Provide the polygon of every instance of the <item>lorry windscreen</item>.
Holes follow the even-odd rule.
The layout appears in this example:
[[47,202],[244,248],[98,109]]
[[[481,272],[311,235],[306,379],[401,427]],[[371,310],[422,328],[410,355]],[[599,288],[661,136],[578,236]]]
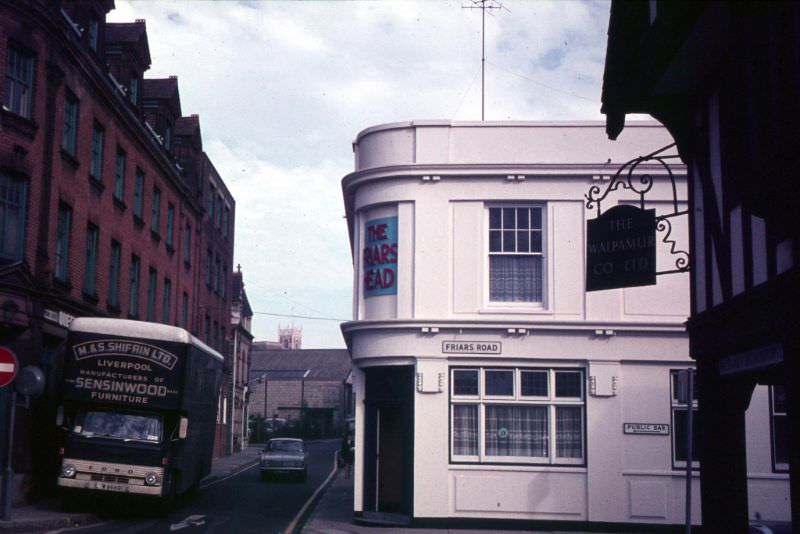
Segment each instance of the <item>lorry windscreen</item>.
[[74,433],[88,438],[95,437],[100,437],[118,439],[126,441],[140,441],[156,443],[160,441],[163,426],[161,417],[156,414],[148,414],[92,410],[78,412],[73,430]]

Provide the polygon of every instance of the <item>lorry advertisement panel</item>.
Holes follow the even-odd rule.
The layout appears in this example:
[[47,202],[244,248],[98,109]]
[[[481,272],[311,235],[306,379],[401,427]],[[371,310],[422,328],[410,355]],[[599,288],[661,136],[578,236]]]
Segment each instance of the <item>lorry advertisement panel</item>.
[[181,345],[165,342],[158,345],[133,339],[113,338],[82,339],[77,336],[66,359],[64,380],[66,397],[71,400],[124,405],[130,407],[173,409],[180,407],[180,389],[182,373],[182,354],[185,349]]

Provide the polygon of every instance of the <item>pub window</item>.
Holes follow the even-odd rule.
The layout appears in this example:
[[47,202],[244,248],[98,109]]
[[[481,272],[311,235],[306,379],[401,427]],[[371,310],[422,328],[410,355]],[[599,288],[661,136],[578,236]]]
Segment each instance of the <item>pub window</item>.
[[542,303],[544,282],[543,233],[543,208],[539,206],[494,206],[488,208],[489,278],[489,301],[493,303]]
[[670,372],[671,386],[671,405],[673,430],[672,434],[673,468],[685,470],[688,457],[687,444],[687,417],[690,404],[693,411],[692,424],[692,446],[693,454],[692,469],[699,469],[698,453],[699,435],[701,428],[699,424],[697,394],[697,381],[695,376],[693,392],[684,400],[680,398],[679,391],[680,387],[679,378],[680,371],[674,370]]
[[772,446],[773,470],[777,472],[789,472],[789,452],[788,419],[785,387],[781,385],[770,386],[771,440]]
[[451,462],[536,464],[557,465],[583,465],[585,457],[585,406],[584,373],[583,369],[519,368],[451,368]]

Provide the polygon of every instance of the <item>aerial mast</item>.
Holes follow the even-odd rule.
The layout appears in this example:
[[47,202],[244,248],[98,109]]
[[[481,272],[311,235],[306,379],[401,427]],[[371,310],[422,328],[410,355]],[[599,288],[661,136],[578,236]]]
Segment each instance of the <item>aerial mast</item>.
[[496,0],[472,0],[472,4],[462,6],[462,8],[469,9],[480,9],[482,18],[482,29],[481,33],[482,45],[481,70],[481,121],[484,121],[485,117],[485,20],[486,10],[497,9],[503,8],[502,4]]

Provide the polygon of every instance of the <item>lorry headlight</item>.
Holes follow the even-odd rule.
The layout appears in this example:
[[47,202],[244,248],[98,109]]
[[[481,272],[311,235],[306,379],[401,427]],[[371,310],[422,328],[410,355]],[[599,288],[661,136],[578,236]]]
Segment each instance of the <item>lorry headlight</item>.
[[153,486],[158,485],[160,481],[160,480],[157,474],[153,472],[147,472],[144,478],[146,485]]
[[76,469],[74,465],[70,464],[64,464],[62,467],[61,475],[65,478],[72,478],[74,477],[76,473]]

